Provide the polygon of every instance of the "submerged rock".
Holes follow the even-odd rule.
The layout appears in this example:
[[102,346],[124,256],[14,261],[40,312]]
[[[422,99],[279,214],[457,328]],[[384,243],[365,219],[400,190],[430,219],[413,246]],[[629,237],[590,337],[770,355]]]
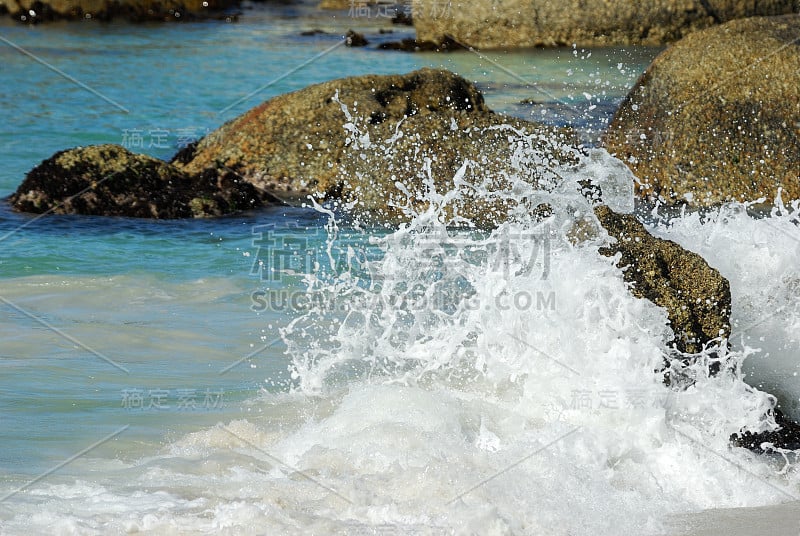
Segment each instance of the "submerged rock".
[[350,29],[345,36],[345,42],[346,46],[351,47],[363,47],[368,45],[369,41],[365,38],[363,34],[358,33]]
[[688,353],[699,353],[705,344],[715,339],[728,338],[730,334],[731,295],[729,282],[698,254],[688,251],[676,243],[652,236],[633,215],[618,214],[601,205],[595,208],[595,214],[610,236],[617,240],[599,251],[606,256],[620,255],[619,266],[624,269],[624,279],[631,283],[631,291],[635,296],[647,299],[666,310],[673,330],[676,336],[674,343],[677,350]]
[[800,198],[800,15],[739,20],[691,35],[668,49],[655,60],[630,93],[612,121],[605,138],[606,148],[627,163],[640,180],[636,190],[640,196],[693,206],[706,206],[728,201],[752,201],[764,196],[771,202],[781,187],[785,201]]
[[397,41],[382,43],[378,48],[384,50],[397,50],[405,52],[449,52],[457,50],[464,50],[465,47],[448,36],[445,36],[440,42],[426,41],[421,41],[416,39],[408,38]]
[[448,35],[463,43],[480,48],[495,48],[553,46],[592,46],[618,44],[638,44],[657,45],[677,40],[691,32],[734,19],[762,15],[778,15],[792,13],[796,8],[795,0],[770,0],[755,2],[744,2],[737,0],[614,0],[566,0],[558,2],[547,0],[479,0],[443,2],[439,0],[415,0],[413,17],[418,40],[439,42]]
[[269,202],[269,197],[232,173],[217,173],[213,169],[197,175],[189,175],[162,161],[145,155],[135,154],[118,145],[100,145],[72,149],[59,152],[30,171],[15,193],[9,199],[16,211],[36,213],[75,214],[167,219],[217,216],[264,206]]

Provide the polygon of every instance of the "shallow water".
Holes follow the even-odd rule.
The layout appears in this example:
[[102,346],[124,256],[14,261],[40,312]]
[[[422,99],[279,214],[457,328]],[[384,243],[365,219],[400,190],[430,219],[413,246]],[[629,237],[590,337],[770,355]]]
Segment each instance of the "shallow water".
[[[590,245],[572,246],[563,233],[583,201],[564,193],[562,214],[547,222],[523,221],[500,234],[456,233],[439,224],[435,213],[419,215],[408,230],[394,234],[345,226],[326,229],[327,215],[308,209],[272,209],[213,221],[147,222],[122,219],[25,216],[0,207],[0,369],[0,475],[0,533],[148,533],[491,534],[718,534],[754,518],[790,523],[793,507],[775,507],[800,495],[793,465],[728,447],[728,435],[757,421],[769,398],[736,378],[699,378],[697,390],[669,392],[653,371],[664,355],[669,334],[664,311],[627,293],[620,273]],[[357,27],[378,41],[404,35],[377,36],[384,19],[329,18],[310,10],[261,7],[247,12],[238,24],[0,26],[1,35],[100,92],[128,113],[7,46],[0,48],[0,162],[0,195],[10,194],[28,169],[61,148],[90,143],[127,143],[132,149],[167,158],[182,144],[274,95],[347,74],[404,72],[427,65],[449,68],[479,83],[492,109],[560,124],[575,122],[589,144],[656,51],[608,49],[411,55],[340,47],[229,110],[217,113],[306,60],[334,46],[345,28]],[[733,341],[731,357],[762,385],[781,392],[788,407],[796,397],[797,252],[796,208],[759,221],[734,208],[704,221],[689,214],[652,229],[702,254],[732,281],[735,322],[744,336]],[[329,242],[337,253],[356,252],[346,269],[316,281],[302,278],[326,257]],[[313,253],[273,273],[267,243],[300,244]],[[617,181],[622,202],[630,183],[606,156],[598,154],[580,173]],[[297,310],[310,287],[323,297],[314,310]],[[298,32],[317,26],[335,33],[302,38]],[[415,293],[414,284],[430,293],[421,307]]]

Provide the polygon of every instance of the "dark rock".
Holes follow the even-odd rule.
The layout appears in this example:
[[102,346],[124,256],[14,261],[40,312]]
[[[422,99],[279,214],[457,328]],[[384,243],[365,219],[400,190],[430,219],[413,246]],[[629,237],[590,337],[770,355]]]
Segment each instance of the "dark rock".
[[34,213],[75,214],[167,219],[217,216],[264,206],[270,199],[234,173],[207,169],[199,175],[189,175],[169,164],[149,156],[132,153],[118,145],[101,145],[77,148],[59,152],[30,171],[10,200],[15,210]]
[[302,36],[312,36],[321,35],[325,35],[329,32],[319,29],[313,29],[311,30],[303,31],[299,34]]
[[395,15],[391,20],[392,23],[398,25],[413,26],[413,20],[411,15],[402,10],[398,10]]
[[349,29],[345,37],[345,42],[346,46],[351,47],[363,47],[369,44],[368,40],[361,34]]
[[608,150],[626,162],[640,181],[636,192],[641,197],[700,207],[731,201],[753,201],[765,196],[770,204],[781,187],[784,201],[800,199],[800,14],[781,17],[742,19],[690,35],[658,56],[624,101],[608,129],[604,142]]
[[[800,450],[800,425],[786,417],[780,410],[775,409],[771,411],[779,428],[775,431],[758,433],[746,432],[742,432],[732,435],[730,439],[733,444],[761,454],[770,452],[774,449]],[[763,443],[769,443],[770,447],[766,448],[762,448]]]
[[397,50],[407,52],[445,52],[465,49],[465,47],[446,35],[441,42],[425,41],[420,41],[409,38],[394,42],[382,43],[378,48],[384,50]]
[[620,254],[619,266],[624,269],[624,279],[631,284],[631,291],[635,296],[647,299],[666,310],[676,338],[674,343],[677,350],[688,353],[699,353],[705,344],[716,339],[730,337],[730,328],[731,295],[729,282],[700,256],[683,248],[674,242],[653,237],[633,215],[618,214],[601,205],[595,208],[595,214],[610,236],[617,240],[599,251],[609,257]]
[[177,163],[181,164],[185,164],[189,162],[193,159],[196,152],[199,140],[195,140],[181,148],[178,151],[172,158],[169,162],[170,164]]

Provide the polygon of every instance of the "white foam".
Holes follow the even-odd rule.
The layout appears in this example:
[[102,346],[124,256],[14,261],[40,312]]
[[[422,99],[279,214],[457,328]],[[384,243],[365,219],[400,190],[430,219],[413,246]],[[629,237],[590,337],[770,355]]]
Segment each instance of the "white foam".
[[703,217],[693,214],[674,219],[669,224],[655,227],[653,232],[676,241],[685,247],[702,255],[730,281],[733,298],[732,323],[732,343],[737,350],[749,347],[756,350],[742,366],[748,382],[779,397],[782,409],[796,420],[800,420],[800,307],[800,231],[797,226],[800,209],[797,203],[787,208],[778,200],[768,217],[753,217],[748,215],[746,205],[729,205]]

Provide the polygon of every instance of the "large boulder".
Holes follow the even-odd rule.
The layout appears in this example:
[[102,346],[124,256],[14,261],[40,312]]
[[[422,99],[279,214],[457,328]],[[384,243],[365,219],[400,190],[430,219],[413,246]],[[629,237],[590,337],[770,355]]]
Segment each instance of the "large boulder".
[[648,69],[625,100],[611,124],[605,138],[606,148],[627,163],[640,180],[636,190],[642,196],[699,206],[705,206],[728,201],[747,201],[767,197],[771,202],[780,187],[786,200],[800,198],[800,15],[738,20],[691,35],[663,52]]
[[35,23],[56,20],[83,20],[87,19],[108,20],[119,18],[135,22],[146,21],[177,21],[218,16],[224,10],[238,5],[239,0],[0,0],[5,3],[5,7],[14,19],[27,23]]
[[440,42],[448,34],[460,42],[480,48],[496,48],[573,45],[590,46],[617,44],[639,44],[656,45],[677,40],[691,32],[733,19],[761,15],[777,15],[791,13],[798,8],[795,0],[768,0],[756,2],[745,2],[738,0],[617,0],[565,0],[558,2],[547,0],[465,0],[446,2],[435,0],[413,0],[413,18],[419,40]]
[[232,173],[217,173],[212,170],[200,175],[189,175],[162,161],[145,155],[135,154],[118,145],[100,145],[72,149],[59,152],[30,171],[15,193],[9,199],[15,209],[23,212],[137,217],[166,219],[217,216],[264,206],[271,198]]
[[430,116],[449,111],[467,114],[490,114],[481,94],[471,83],[447,71],[424,69],[404,75],[377,76],[373,75],[353,77],[327,82],[273,98],[224,125],[201,140],[193,154],[184,156],[185,164],[175,163],[188,172],[199,172],[206,169],[224,167],[234,169],[257,186],[291,197],[338,192],[341,188],[340,167],[350,136],[344,125],[350,122],[343,108],[354,118],[363,118],[369,128],[385,123],[394,124],[410,116]]
[[[515,208],[501,199],[480,198],[481,189],[500,190],[523,171],[532,188],[543,188],[557,180],[552,168],[575,163],[575,149],[569,134],[542,125],[495,114],[487,108],[478,89],[468,81],[448,71],[425,69],[404,75],[353,77],[324,83],[271,99],[206,136],[190,154],[185,154],[175,163],[188,173],[198,173],[208,169],[232,169],[258,187],[287,198],[311,196],[321,200],[335,200],[348,205],[351,212],[373,216],[373,222],[394,224],[408,218],[408,211],[423,211],[429,198],[426,194],[431,186],[441,193],[452,191],[458,179],[466,193],[449,207],[451,217],[459,216],[479,225],[493,226]],[[514,156],[525,147],[540,156],[539,166],[530,166]]]

